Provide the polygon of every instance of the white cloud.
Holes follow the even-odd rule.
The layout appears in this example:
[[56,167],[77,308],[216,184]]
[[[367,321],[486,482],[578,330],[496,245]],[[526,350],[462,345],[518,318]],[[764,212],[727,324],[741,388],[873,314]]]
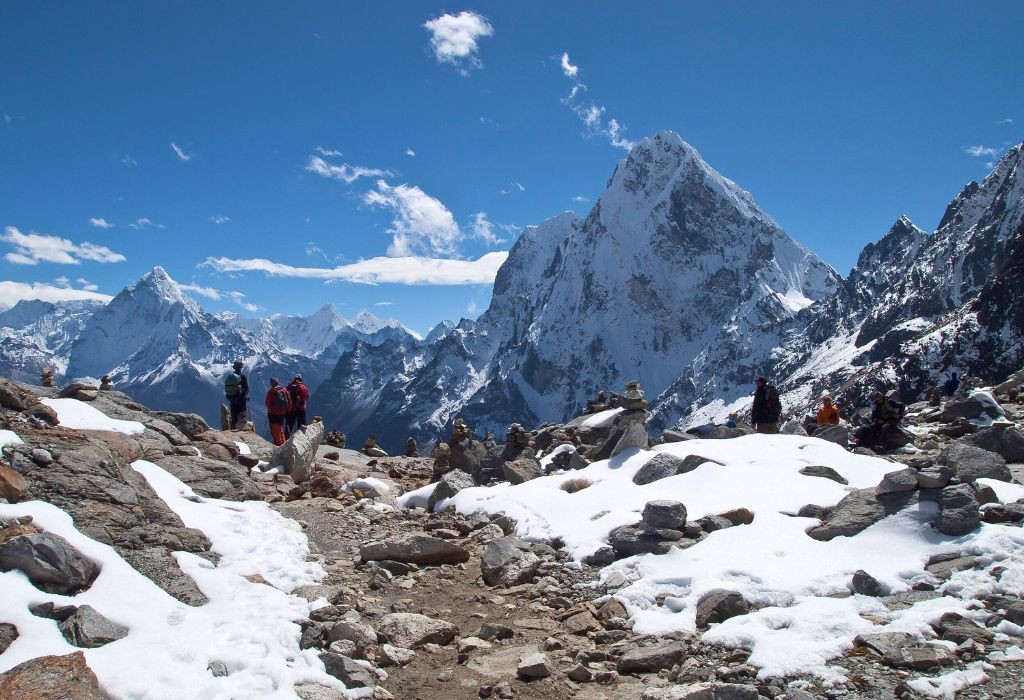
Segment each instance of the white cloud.
[[390,171],[376,168],[368,168],[361,166],[354,166],[344,163],[339,166],[333,165],[328,163],[318,156],[311,156],[305,170],[315,173],[323,177],[341,180],[349,184],[363,177],[389,177],[393,175]]
[[975,157],[992,157],[998,155],[998,150],[993,147],[988,147],[981,145],[974,146],[968,146],[962,147],[962,150],[969,155]]
[[403,257],[377,257],[331,268],[318,268],[296,267],[263,259],[208,258],[202,265],[210,267],[220,272],[262,272],[273,276],[340,281],[374,285],[387,283],[411,285],[441,285],[492,284],[498,269],[508,256],[508,251],[487,253],[476,260],[460,260],[409,256]]
[[[494,245],[504,242],[504,240],[499,238],[495,233],[496,226],[493,222],[489,221],[485,212],[477,212],[474,216],[472,227],[473,236],[482,240],[489,244]],[[509,227],[499,225],[497,227],[507,231]]]
[[526,188],[520,182],[512,181],[507,188],[500,190],[500,195],[506,195],[510,193],[519,192],[524,192]]
[[499,124],[494,120],[484,116],[480,116],[479,119],[480,123],[484,125],[489,126],[496,129],[499,128]]
[[229,222],[232,220],[226,216],[210,216],[207,220],[213,223],[218,224],[224,224]]
[[149,228],[166,229],[165,225],[161,224],[155,223],[148,218],[144,217],[136,219],[134,222],[128,224],[128,227],[134,229],[139,230]]
[[482,63],[477,56],[479,38],[493,36],[493,29],[484,16],[471,12],[463,11],[457,15],[445,14],[428,21],[423,25],[431,34],[431,47],[438,62],[454,66],[461,75],[468,75],[469,69],[482,67]]
[[124,256],[105,247],[88,242],[77,244],[57,236],[40,234],[32,232],[26,234],[9,225],[0,239],[14,246],[15,252],[6,254],[5,259],[13,264],[34,265],[43,262],[62,264],[79,264],[83,260],[103,263],[120,262],[127,260]]
[[213,300],[220,300],[222,296],[221,292],[215,288],[202,286],[193,284],[183,284],[179,282],[175,282],[180,290],[193,293]]
[[65,301],[90,300],[108,302],[113,298],[109,295],[99,293],[92,289],[80,289],[62,288],[43,283],[25,283],[10,281],[0,281],[0,305],[12,306],[22,300],[40,300],[53,303]]
[[478,306],[474,300],[470,300],[467,306],[467,313],[474,315],[478,312]]
[[998,121],[997,124],[1003,124],[1012,125],[1015,121],[1011,118],[1005,118]]
[[344,154],[340,151],[332,149],[327,149],[319,145],[314,148],[314,151],[324,156],[329,157],[340,157]]
[[119,160],[124,166],[129,168],[137,166],[137,161],[133,157],[128,154],[126,154]]
[[239,306],[250,313],[254,313],[263,309],[260,306],[243,301],[246,295],[237,291],[230,291],[225,293]]
[[573,197],[573,201],[576,202],[581,203],[590,201],[591,200],[587,197],[582,195],[577,195]]
[[76,281],[79,286],[83,289],[87,291],[95,291],[98,289],[98,285],[91,283],[87,280],[83,278],[79,277]]
[[574,82],[568,97],[562,98],[562,103],[571,109],[585,125],[589,136],[604,136],[612,146],[629,150],[636,144],[624,136],[625,127],[616,118],[609,118],[606,123],[604,118],[606,107],[592,103],[585,105],[576,101],[580,94],[587,90],[587,86],[578,79],[578,67],[571,64],[567,53],[563,53],[561,61],[563,73]]
[[561,66],[565,76],[571,79],[576,79],[578,72],[578,67],[571,64],[568,53],[563,53],[561,59]]
[[176,143],[172,142],[170,146],[173,150],[179,159],[186,162],[191,160],[194,156],[194,154],[190,154],[186,152],[180,147]]
[[403,184],[392,187],[382,180],[378,180],[375,189],[364,194],[364,201],[371,206],[378,206],[390,209],[394,216],[389,232],[393,238],[387,252],[388,257],[408,257],[417,252],[429,252],[435,254],[452,254],[456,244],[463,236],[451,212],[438,200],[428,195],[418,187]]
[[393,305],[393,302],[389,301],[381,301],[374,303],[374,306],[382,307],[389,306]]
[[415,157],[416,155],[415,151],[411,148],[407,147],[406,151],[406,155],[410,157]]
[[65,276],[62,276],[55,279],[54,282],[58,287],[66,289],[71,287],[70,279]]
[[88,222],[91,226],[106,229],[114,228],[114,224],[108,222],[103,218],[90,218]]

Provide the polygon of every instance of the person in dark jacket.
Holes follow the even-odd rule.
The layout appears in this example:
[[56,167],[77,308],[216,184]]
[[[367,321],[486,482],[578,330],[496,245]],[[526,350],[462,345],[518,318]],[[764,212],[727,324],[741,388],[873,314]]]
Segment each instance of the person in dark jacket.
[[751,413],[751,421],[756,431],[760,433],[779,433],[778,422],[781,415],[781,404],[777,388],[769,383],[765,377],[759,377],[756,381],[756,386]]
[[861,446],[874,449],[885,445],[890,434],[899,430],[899,422],[901,415],[900,407],[893,402],[887,399],[881,391],[875,391],[873,395],[873,403],[872,410],[868,425],[861,427],[857,434],[857,441]]
[[303,382],[301,374],[296,374],[293,380],[289,384],[287,388],[290,399],[291,407],[287,415],[286,436],[291,434],[298,428],[303,428],[307,425],[306,404],[310,395],[308,388]]
[[284,429],[284,423],[291,407],[289,393],[279,382],[276,378],[270,378],[270,387],[265,398],[265,405],[267,409],[269,426],[274,444],[280,446],[285,442]]
[[943,392],[945,396],[952,397],[956,392],[960,385],[960,381],[956,373],[953,371],[943,385]]
[[233,371],[225,375],[224,382],[225,395],[229,403],[230,409],[230,429],[238,430],[240,422],[243,426],[246,419],[246,406],[249,399],[249,388],[247,378],[242,372],[244,365],[241,361],[235,361],[232,366]]

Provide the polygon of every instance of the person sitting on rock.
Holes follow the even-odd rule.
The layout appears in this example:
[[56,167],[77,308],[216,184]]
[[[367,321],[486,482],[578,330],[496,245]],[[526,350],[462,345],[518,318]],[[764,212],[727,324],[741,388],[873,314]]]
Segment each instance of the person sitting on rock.
[[841,419],[840,412],[834,404],[830,395],[826,392],[821,397],[821,406],[818,411],[816,419],[816,424],[818,429],[829,426],[839,425]]
[[286,417],[291,407],[291,403],[288,391],[282,386],[276,378],[270,378],[270,387],[265,398],[265,405],[267,409],[270,430],[274,444],[280,446],[285,442],[284,427]]
[[875,391],[873,395],[873,405],[869,423],[858,430],[856,438],[859,446],[875,449],[885,445],[890,435],[899,431],[899,421],[902,415],[902,406],[886,398],[882,391]]

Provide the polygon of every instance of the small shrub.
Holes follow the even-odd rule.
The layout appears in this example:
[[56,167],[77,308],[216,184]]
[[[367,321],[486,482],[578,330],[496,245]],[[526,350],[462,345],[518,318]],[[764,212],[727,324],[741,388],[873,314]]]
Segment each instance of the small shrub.
[[594,484],[588,478],[573,478],[562,482],[560,488],[568,493],[574,493],[584,489]]

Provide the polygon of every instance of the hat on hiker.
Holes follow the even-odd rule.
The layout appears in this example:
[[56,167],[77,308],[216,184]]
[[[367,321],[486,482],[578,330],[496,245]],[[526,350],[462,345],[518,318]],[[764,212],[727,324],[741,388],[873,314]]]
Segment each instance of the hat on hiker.
[[235,369],[240,369],[244,366],[242,361],[238,360],[233,363],[232,367]]
[[294,380],[302,381],[302,377],[301,374],[297,374],[294,376]]
[[277,378],[271,378],[270,381],[270,385],[275,387],[279,385],[279,382]]

